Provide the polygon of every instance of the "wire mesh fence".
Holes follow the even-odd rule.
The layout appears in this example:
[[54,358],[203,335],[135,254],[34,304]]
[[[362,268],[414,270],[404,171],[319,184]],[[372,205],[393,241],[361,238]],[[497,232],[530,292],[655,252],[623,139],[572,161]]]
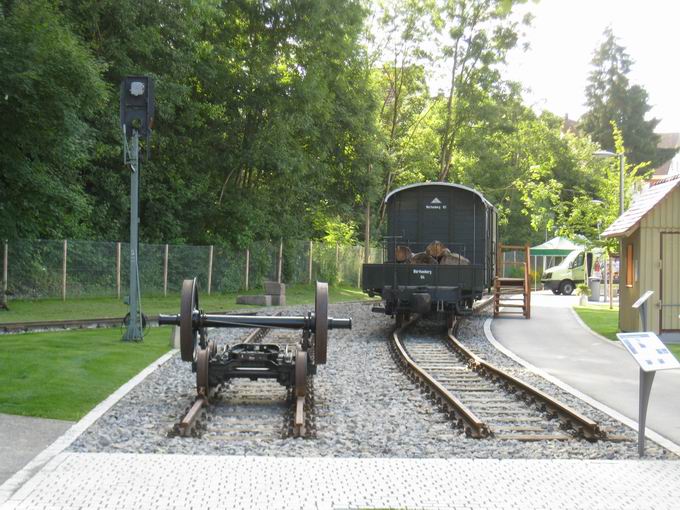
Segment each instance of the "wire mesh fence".
[[[222,293],[261,288],[264,281],[271,280],[291,284],[308,283],[317,280],[356,287],[360,286],[361,266],[364,261],[364,247],[360,245],[343,245],[305,240],[286,240],[282,241],[259,241],[242,250],[221,246],[204,246],[153,244],[139,244],[138,257],[140,286],[143,295],[176,294],[180,290],[183,279],[197,277],[202,291]],[[128,243],[116,242],[71,240],[8,240],[3,251],[3,284],[11,298],[33,298],[125,297],[129,287],[130,248]],[[369,247],[369,262],[382,262],[382,251],[376,247]]]

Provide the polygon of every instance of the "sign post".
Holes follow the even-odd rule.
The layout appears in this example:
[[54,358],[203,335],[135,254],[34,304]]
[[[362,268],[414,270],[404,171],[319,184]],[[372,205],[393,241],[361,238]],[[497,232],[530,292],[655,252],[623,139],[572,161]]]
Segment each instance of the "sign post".
[[640,384],[639,391],[638,450],[639,456],[644,457],[646,417],[650,393],[656,371],[680,368],[680,363],[657,336],[652,332],[634,332],[632,333],[617,333],[617,337],[639,365],[639,376]]
[[[149,139],[153,125],[154,104],[153,85],[151,78],[142,76],[126,76],[121,83],[120,115],[124,147],[124,163],[130,165],[131,173],[130,243],[129,293],[128,298],[129,310],[127,328],[123,336],[123,341],[143,341],[143,324],[141,308],[141,292],[139,284],[139,240],[138,236],[139,218],[139,186],[140,178],[139,145],[140,137],[146,137],[147,159],[149,148]],[[128,146],[128,137],[131,138]]]

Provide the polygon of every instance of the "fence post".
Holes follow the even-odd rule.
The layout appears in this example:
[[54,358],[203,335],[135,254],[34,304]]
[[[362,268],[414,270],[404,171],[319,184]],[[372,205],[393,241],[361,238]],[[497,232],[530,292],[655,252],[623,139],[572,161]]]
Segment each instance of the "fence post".
[[65,301],[66,299],[66,285],[67,275],[66,277],[67,271],[67,261],[68,245],[67,240],[63,240],[63,253],[62,276],[62,300]]
[[338,283],[342,281],[342,277],[340,272],[339,259],[339,244],[340,243],[336,242],[335,264],[335,271],[338,279]]
[[169,250],[169,245],[165,243],[164,254],[164,271],[163,275],[164,287],[164,296],[168,297],[167,296],[168,276],[168,272]]
[[[358,264],[357,279],[357,287],[361,289],[361,282],[362,264]],[[360,261],[365,255],[365,248],[362,246],[360,246]]]
[[245,290],[247,291],[249,288],[249,267],[250,255],[249,248],[246,248],[246,253],[245,274]]
[[8,286],[8,240],[5,240],[4,243],[3,267],[2,280],[2,287],[0,290],[0,309],[7,309],[6,299],[6,295]]
[[121,242],[117,242],[116,245],[116,289],[117,299],[120,299],[121,295]]
[[213,271],[213,261],[214,245],[210,245],[209,250],[208,276],[207,292],[209,296],[211,293],[212,269]]
[[313,260],[313,242],[311,239],[309,242],[309,252],[308,273],[308,282],[312,284]]
[[280,242],[278,256],[277,277],[277,282],[280,283],[282,282],[282,268],[283,246],[283,241],[281,238]]

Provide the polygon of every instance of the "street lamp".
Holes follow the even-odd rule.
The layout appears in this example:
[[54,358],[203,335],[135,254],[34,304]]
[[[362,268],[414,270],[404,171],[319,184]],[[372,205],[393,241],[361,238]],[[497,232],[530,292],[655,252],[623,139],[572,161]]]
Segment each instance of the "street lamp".
[[601,158],[618,157],[620,165],[619,194],[619,215],[622,215],[624,212],[624,179],[625,157],[624,153],[615,153],[605,150],[599,150],[593,153],[593,157]]

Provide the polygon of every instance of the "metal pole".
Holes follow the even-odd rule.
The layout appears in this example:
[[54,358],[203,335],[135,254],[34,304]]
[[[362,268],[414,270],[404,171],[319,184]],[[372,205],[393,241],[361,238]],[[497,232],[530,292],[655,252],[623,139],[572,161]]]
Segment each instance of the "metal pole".
[[624,182],[625,160],[625,154],[619,154],[620,166],[620,181],[619,198],[620,206],[619,208],[621,216],[624,212]]
[[116,246],[116,289],[117,299],[120,299],[121,293],[121,243],[117,241]]
[[282,282],[282,269],[283,247],[283,241],[281,238],[280,242],[278,254],[277,278],[277,282],[280,283]]
[[139,215],[138,211],[139,203],[139,177],[140,173],[139,156],[139,133],[135,128],[132,135],[130,156],[131,174],[131,197],[130,220],[130,263],[129,286],[129,318],[128,327],[123,337],[124,341],[139,341],[143,339],[141,325],[139,303],[138,298],[139,294],[138,253],[138,237]]
[[66,285],[67,275],[66,277],[67,271],[67,259],[68,245],[67,240],[63,240],[63,254],[62,277],[62,300],[65,301],[66,299]]
[[210,245],[209,250],[209,254],[208,275],[208,284],[207,292],[209,296],[211,293],[212,269],[213,271],[213,261],[214,245]]
[[168,297],[167,296],[168,276],[168,272],[169,250],[169,245],[167,244],[165,245],[164,254],[164,277],[163,275],[164,281],[164,296]]
[[308,272],[308,280],[310,284],[312,282],[313,270],[313,242],[311,239],[309,242],[309,251]]
[[250,255],[249,248],[247,248],[246,251],[245,275],[245,290],[247,291],[249,287],[249,265]]
[[655,374],[655,371],[646,372],[640,368],[639,373],[640,384],[639,387],[639,409],[638,452],[640,457],[644,456],[645,440],[646,416],[651,389]]

